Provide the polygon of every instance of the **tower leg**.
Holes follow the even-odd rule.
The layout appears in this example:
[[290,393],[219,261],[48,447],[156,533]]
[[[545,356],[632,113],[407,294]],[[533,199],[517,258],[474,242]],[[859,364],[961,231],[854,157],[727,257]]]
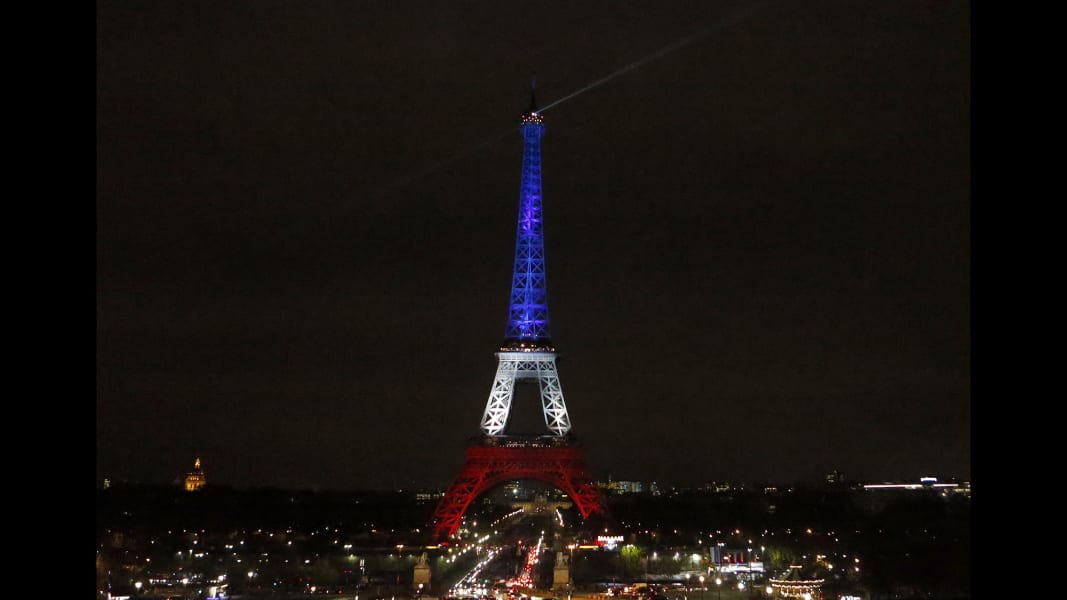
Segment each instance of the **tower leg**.
[[462,469],[448,489],[436,508],[433,519],[436,540],[445,540],[457,531],[462,520],[463,515],[473,500],[487,488],[485,483],[487,472],[487,466],[477,461],[472,461],[468,458]]
[[486,407],[482,417],[481,428],[486,435],[495,436],[503,433],[508,420],[518,364],[512,360],[500,359],[494,381]]
[[543,410],[546,426],[557,436],[562,436],[569,432],[571,427],[567,410],[555,365],[554,357],[538,361],[538,376],[540,387]]

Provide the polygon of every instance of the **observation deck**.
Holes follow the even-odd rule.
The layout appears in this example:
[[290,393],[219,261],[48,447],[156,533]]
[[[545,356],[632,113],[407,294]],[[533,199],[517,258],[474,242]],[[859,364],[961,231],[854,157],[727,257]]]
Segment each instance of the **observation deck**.
[[562,436],[557,436],[544,434],[540,435],[508,435],[486,436],[472,436],[467,447],[521,448],[546,448],[577,447],[581,446],[577,437],[569,433]]

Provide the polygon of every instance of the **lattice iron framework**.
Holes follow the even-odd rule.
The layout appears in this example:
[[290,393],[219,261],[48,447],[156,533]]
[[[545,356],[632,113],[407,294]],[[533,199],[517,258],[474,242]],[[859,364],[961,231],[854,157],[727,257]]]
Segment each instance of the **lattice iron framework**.
[[551,343],[545,262],[542,199],[541,158],[540,145],[544,130],[543,116],[538,114],[532,90],[530,109],[522,115],[520,129],[524,142],[514,266],[505,341],[498,354],[498,368],[481,422],[481,429],[488,436],[504,435],[509,416],[516,381],[538,380],[545,424],[552,435],[563,436],[570,432],[571,426],[555,363],[556,355]]
[[486,438],[484,444],[473,444],[467,448],[465,465],[437,506],[434,517],[434,529],[437,540],[444,540],[459,528],[464,513],[474,499],[499,483],[519,479],[534,479],[548,483],[567,494],[575,504],[584,519],[595,513],[604,513],[604,507],[600,494],[593,484],[584,464],[582,449],[571,440],[564,438],[541,440],[502,438]]
[[[435,535],[441,540],[455,533],[468,506],[479,495],[501,482],[519,479],[534,479],[548,483],[570,496],[584,518],[594,513],[604,513],[604,505],[586,470],[581,447],[570,433],[571,425],[556,367],[556,353],[550,338],[543,231],[540,141],[544,130],[543,117],[538,113],[531,89],[531,107],[521,118],[520,128],[524,144],[514,267],[505,339],[497,355],[498,367],[480,426],[484,435],[468,446],[464,466],[437,506],[433,518]],[[539,383],[545,424],[551,436],[515,436],[505,434],[516,382],[533,380]]]
[[547,428],[556,436],[563,436],[570,432],[571,426],[556,368],[554,352],[502,352],[497,353],[498,367],[488,402],[483,415],[481,427],[485,434],[491,436],[503,435],[510,411],[516,381],[527,379],[537,379],[540,386],[543,412]]
[[513,279],[505,339],[521,343],[540,345],[549,343],[550,335],[545,263],[543,228],[540,141],[544,131],[543,117],[536,113],[536,108],[532,107],[522,118],[521,129],[524,145]]

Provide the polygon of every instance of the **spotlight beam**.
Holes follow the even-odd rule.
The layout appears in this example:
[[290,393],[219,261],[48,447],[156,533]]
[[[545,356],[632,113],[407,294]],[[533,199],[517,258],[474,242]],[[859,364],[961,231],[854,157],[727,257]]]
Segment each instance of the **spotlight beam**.
[[537,112],[544,112],[564,102],[593,89],[626,73],[664,56],[678,49],[691,44],[713,33],[735,24],[750,15],[758,9],[772,3],[771,0],[754,4],[700,30],[643,57],[585,86],[574,92],[547,105]]
[[[768,5],[773,4],[775,0],[762,0],[742,9],[728,16],[641,58],[537,110],[538,113],[542,113],[586,92],[594,89],[612,80],[686,46],[694,43],[712,34],[735,24]],[[414,174],[394,182],[385,188],[400,188],[412,183],[487,146],[495,143],[514,133],[514,127],[509,127],[469,147]]]

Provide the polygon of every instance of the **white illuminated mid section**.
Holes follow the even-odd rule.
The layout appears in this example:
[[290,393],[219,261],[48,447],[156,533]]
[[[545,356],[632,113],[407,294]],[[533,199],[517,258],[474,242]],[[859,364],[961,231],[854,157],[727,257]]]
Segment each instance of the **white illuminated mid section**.
[[555,363],[557,353],[548,351],[518,352],[502,352],[497,352],[498,366],[494,381],[481,423],[481,429],[486,435],[495,436],[502,435],[508,420],[516,381],[536,379],[539,384],[545,423],[549,430],[557,436],[564,436],[571,430],[571,426]]

